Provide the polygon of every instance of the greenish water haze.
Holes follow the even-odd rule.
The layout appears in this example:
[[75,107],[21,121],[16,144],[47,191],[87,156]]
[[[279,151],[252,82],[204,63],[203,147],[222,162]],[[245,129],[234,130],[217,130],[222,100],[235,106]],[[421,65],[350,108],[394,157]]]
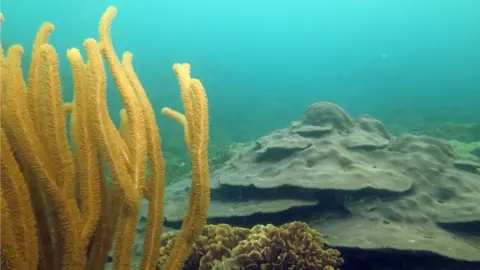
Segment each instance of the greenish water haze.
[[[81,47],[83,40],[89,37],[98,38],[97,25],[101,15],[109,4],[118,7],[118,15],[113,24],[112,35],[118,53],[128,50],[133,51],[135,68],[157,112],[165,105],[180,109],[178,86],[170,66],[175,62],[190,62],[194,76],[202,80],[207,90],[210,102],[212,144],[222,145],[235,141],[251,140],[274,129],[283,127],[291,120],[298,119],[309,104],[320,101],[335,101],[353,115],[368,113],[390,124],[407,117],[434,122],[450,121],[465,122],[479,122],[480,116],[480,1],[473,0],[451,1],[374,0],[356,1],[326,1],[244,0],[240,1],[214,0],[153,1],[95,0],[72,1],[48,0],[1,0],[1,9],[6,19],[2,31],[3,46],[20,43],[26,47],[25,64],[28,64],[28,53],[38,28],[43,21],[50,21],[57,27],[50,41],[61,55],[61,73],[65,91],[65,100],[72,100],[71,75],[65,52],[69,47]],[[182,133],[175,123],[162,117],[157,113],[166,151],[184,151]],[[121,105],[118,96],[111,86],[108,104],[116,120]]]

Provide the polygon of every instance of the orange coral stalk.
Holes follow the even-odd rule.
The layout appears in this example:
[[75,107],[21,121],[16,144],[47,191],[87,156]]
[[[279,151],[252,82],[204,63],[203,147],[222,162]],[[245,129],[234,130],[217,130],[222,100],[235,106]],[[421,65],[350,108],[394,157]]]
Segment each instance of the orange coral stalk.
[[208,104],[204,88],[199,81],[190,77],[190,66],[187,64],[175,64],[174,69],[180,85],[182,98],[187,124],[186,140],[192,162],[192,184],[189,201],[188,210],[181,228],[179,235],[170,255],[165,264],[165,269],[170,270],[181,269],[185,260],[188,258],[194,241],[202,231],[207,219],[210,196],[209,178],[207,150],[208,142]]

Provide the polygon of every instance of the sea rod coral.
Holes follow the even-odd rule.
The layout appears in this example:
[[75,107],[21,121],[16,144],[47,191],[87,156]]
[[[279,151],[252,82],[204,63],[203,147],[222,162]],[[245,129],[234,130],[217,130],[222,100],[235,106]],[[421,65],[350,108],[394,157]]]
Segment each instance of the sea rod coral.
[[[110,36],[111,23],[116,14],[115,7],[109,7],[102,16],[99,27],[99,41],[88,39],[84,42],[86,63],[78,49],[71,49],[66,53],[73,73],[74,99],[70,104],[62,102],[62,86],[60,80],[58,55],[48,40],[55,27],[49,23],[44,23],[39,30],[33,46],[27,81],[23,76],[24,70],[21,64],[23,46],[12,45],[5,55],[0,45],[1,107],[1,253],[2,269],[104,269],[109,249],[114,249],[113,269],[133,269],[132,256],[141,201],[146,197],[149,201],[148,221],[140,269],[153,269],[157,262],[164,217],[164,180],[165,168],[154,111],[132,65],[132,53],[125,52],[121,61],[115,52]],[[177,242],[163,269],[180,269],[191,251],[193,240],[202,232],[206,219],[210,195],[209,191],[207,151],[208,137],[208,106],[204,89],[200,81],[191,78],[189,64],[175,64],[173,68],[180,85],[185,115],[165,107],[165,115],[180,121],[185,130],[185,141],[191,156],[192,180],[189,208]],[[106,100],[106,75],[104,60],[109,68],[124,105],[121,115],[121,126],[117,129],[110,117]]]

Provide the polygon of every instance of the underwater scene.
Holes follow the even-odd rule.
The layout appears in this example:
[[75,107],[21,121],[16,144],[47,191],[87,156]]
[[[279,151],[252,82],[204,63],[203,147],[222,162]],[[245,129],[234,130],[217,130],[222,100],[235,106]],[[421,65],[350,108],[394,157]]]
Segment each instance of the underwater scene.
[[202,0],[157,1],[102,0],[66,1],[0,0],[0,152],[0,195],[1,269],[24,270],[140,269],[145,270],[401,270],[480,270],[480,0],[424,0],[370,0],[236,1]]

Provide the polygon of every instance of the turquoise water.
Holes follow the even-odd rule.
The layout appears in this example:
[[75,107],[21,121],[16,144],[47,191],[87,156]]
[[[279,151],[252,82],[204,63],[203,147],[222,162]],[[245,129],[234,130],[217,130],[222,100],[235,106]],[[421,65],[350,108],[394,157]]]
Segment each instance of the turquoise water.
[[[407,113],[432,122],[452,121],[463,122],[479,121],[480,107],[480,1],[471,0],[455,1],[375,1],[254,1],[250,0],[234,1],[219,0],[197,1],[118,1],[2,0],[1,7],[6,19],[3,27],[2,36],[4,47],[20,42],[27,50],[24,64],[28,65],[28,53],[38,28],[43,21],[50,21],[57,27],[50,41],[60,54],[65,101],[72,100],[71,75],[65,52],[69,47],[81,47],[84,39],[90,37],[98,38],[97,27],[100,16],[109,4],[118,7],[118,15],[113,24],[112,35],[118,53],[129,49],[134,55],[134,65],[157,112],[165,105],[180,109],[178,86],[170,66],[176,62],[190,62],[194,76],[202,80],[206,88],[210,102],[212,144],[222,144],[253,139],[300,117],[309,104],[320,101],[333,101],[353,115],[368,113],[389,124],[402,119],[402,114]],[[182,133],[176,123],[158,116],[166,149],[183,143]],[[121,103],[112,85],[109,105],[116,120]]]

